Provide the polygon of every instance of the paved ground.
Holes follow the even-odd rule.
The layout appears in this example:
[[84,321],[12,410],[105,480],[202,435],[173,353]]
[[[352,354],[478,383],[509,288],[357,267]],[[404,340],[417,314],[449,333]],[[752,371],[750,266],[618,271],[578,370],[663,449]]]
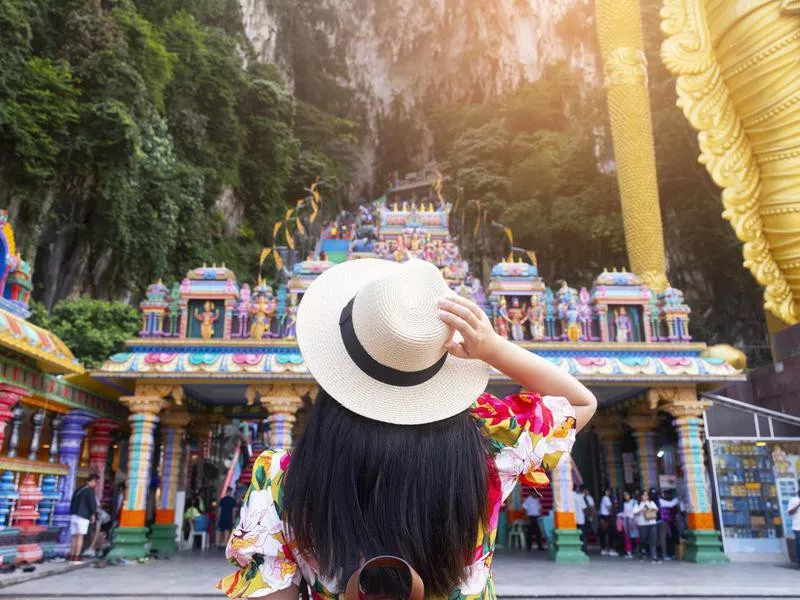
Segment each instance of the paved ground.
[[[596,557],[590,564],[582,566],[561,565],[547,562],[541,554],[518,554],[500,554],[495,561],[495,577],[498,594],[503,598],[524,599],[569,598],[575,600],[586,598],[621,599],[698,598],[800,598],[800,570],[784,565],[742,564],[704,566],[674,562],[655,565],[620,559]],[[117,600],[129,598],[156,598],[178,600],[203,597],[220,597],[213,587],[217,579],[228,572],[229,568],[218,551],[183,553],[172,559],[102,569],[88,568],[1,588],[0,598],[38,599],[53,598],[107,598]]]

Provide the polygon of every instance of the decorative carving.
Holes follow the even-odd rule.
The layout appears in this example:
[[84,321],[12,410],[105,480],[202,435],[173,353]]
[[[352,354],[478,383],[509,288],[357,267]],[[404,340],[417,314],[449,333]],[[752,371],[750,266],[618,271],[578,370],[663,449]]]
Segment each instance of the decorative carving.
[[664,411],[676,418],[685,417],[702,417],[704,410],[714,404],[710,401],[706,400],[699,400],[697,396],[696,387],[685,387],[663,388],[651,388],[648,392],[648,401],[652,410],[659,409]]
[[138,414],[142,413],[147,414],[157,415],[162,409],[166,408],[169,404],[166,400],[158,396],[140,396],[136,396],[120,397],[120,401],[128,407],[131,413]]
[[[800,222],[800,180],[794,176],[800,147],[800,78],[793,76],[800,60],[800,29],[796,20],[781,18],[780,13],[762,10],[762,3],[731,3],[726,0],[664,0],[662,11],[662,31],[667,37],[660,50],[664,64],[677,79],[678,104],[693,127],[699,131],[700,159],[716,183],[722,188],[723,217],[730,221],[737,236],[743,243],[744,264],[765,288],[765,308],[790,325],[800,322]],[[784,0],[780,6],[784,14],[794,14],[798,9],[798,0]],[[721,30],[711,31],[710,13],[719,15],[712,23]],[[758,31],[758,43],[753,42],[753,31]],[[769,170],[768,177],[762,177],[762,168]],[[725,39],[715,47],[713,41]]]
[[41,432],[45,419],[45,413],[42,409],[34,413],[32,417],[33,429],[33,433],[30,445],[28,457],[29,460],[36,460],[37,454],[39,449]]
[[605,74],[604,85],[608,87],[619,85],[638,85],[646,88],[648,83],[647,64],[645,53],[640,48],[620,47],[612,51],[605,60]]
[[184,410],[179,411],[166,411],[160,415],[160,422],[162,427],[176,429],[184,429],[190,421],[190,416],[188,412]]
[[137,383],[135,389],[135,396],[154,396],[166,399],[171,397],[176,406],[182,406],[184,395],[183,389],[181,385]]

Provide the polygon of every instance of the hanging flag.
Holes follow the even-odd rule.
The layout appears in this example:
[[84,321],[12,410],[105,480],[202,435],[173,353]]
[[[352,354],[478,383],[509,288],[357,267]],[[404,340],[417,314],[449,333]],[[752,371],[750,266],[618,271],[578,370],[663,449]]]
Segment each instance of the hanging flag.
[[278,251],[273,247],[272,250],[273,250],[272,254],[275,261],[276,268],[280,271],[283,267],[283,260]]
[[296,217],[296,226],[297,230],[300,234],[304,236],[306,233],[305,228],[302,223],[300,217]]
[[285,233],[285,238],[288,246],[293,250],[295,249],[295,242],[293,237],[290,232],[288,227],[285,227],[284,231]]
[[273,249],[269,248],[263,248],[260,255],[259,262],[259,267],[261,267]]
[[481,220],[481,201],[476,199],[477,208],[477,212],[475,226],[474,225],[473,235],[476,236],[480,230]]
[[[504,231],[508,239],[509,243],[513,246],[513,233],[510,227],[506,226],[504,226]],[[512,252],[513,254],[513,249]]]
[[280,222],[276,222],[273,228],[273,234],[272,239],[275,240],[278,233],[280,229],[283,224],[283,222],[279,221]]
[[311,201],[312,207],[312,211],[310,217],[309,215],[309,220],[312,224],[316,219],[318,214],[319,208],[318,201],[316,200],[312,197]]
[[292,217],[295,211],[296,210],[292,208],[287,210],[285,215],[285,219],[283,220],[288,221]]
[[538,261],[535,252],[531,251],[526,251],[526,253],[531,262],[532,265],[538,268]]

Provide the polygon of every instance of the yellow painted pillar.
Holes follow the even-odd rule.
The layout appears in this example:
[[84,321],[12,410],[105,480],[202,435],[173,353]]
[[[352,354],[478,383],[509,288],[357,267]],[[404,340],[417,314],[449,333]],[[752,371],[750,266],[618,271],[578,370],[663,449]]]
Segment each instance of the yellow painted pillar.
[[595,0],[597,27],[604,68],[609,114],[622,208],[626,243],[631,268],[651,288],[661,292],[668,287],[662,225],[659,199],[648,88],[647,61],[644,53],[639,0]]
[[303,396],[314,388],[308,385],[286,384],[281,383],[268,386],[260,386],[258,390],[261,404],[268,413],[268,421],[270,425],[269,438],[269,448],[276,450],[289,450],[293,447],[294,441],[293,431],[298,411],[303,407]]
[[643,491],[658,487],[658,469],[655,443],[656,431],[658,424],[657,412],[648,408],[646,404],[642,403],[632,410],[624,421],[633,430],[633,434],[637,447],[638,463],[640,478],[640,484]]
[[602,413],[595,416],[592,422],[594,430],[602,444],[609,487],[616,491],[624,487],[624,477],[622,459],[622,452],[623,424],[618,415],[611,413]]

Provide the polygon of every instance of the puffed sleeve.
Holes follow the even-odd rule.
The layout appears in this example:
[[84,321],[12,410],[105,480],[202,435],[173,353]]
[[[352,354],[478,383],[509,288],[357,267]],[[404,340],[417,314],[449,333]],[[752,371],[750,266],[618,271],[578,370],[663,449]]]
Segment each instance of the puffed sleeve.
[[226,548],[226,557],[238,570],[217,582],[217,588],[231,598],[262,597],[300,583],[301,575],[291,550],[284,537],[284,525],[280,517],[283,482],[283,478],[290,457],[287,452],[266,451],[254,463],[251,485],[245,495],[238,524],[232,533]]
[[524,392],[499,399],[487,393],[481,395],[473,407],[472,413],[481,426],[490,443],[501,482],[503,498],[509,496],[518,479],[534,487],[545,487],[550,484],[546,471],[554,467],[564,453],[569,453],[575,440],[576,430],[576,418],[574,409],[564,397],[542,396],[534,393]]

